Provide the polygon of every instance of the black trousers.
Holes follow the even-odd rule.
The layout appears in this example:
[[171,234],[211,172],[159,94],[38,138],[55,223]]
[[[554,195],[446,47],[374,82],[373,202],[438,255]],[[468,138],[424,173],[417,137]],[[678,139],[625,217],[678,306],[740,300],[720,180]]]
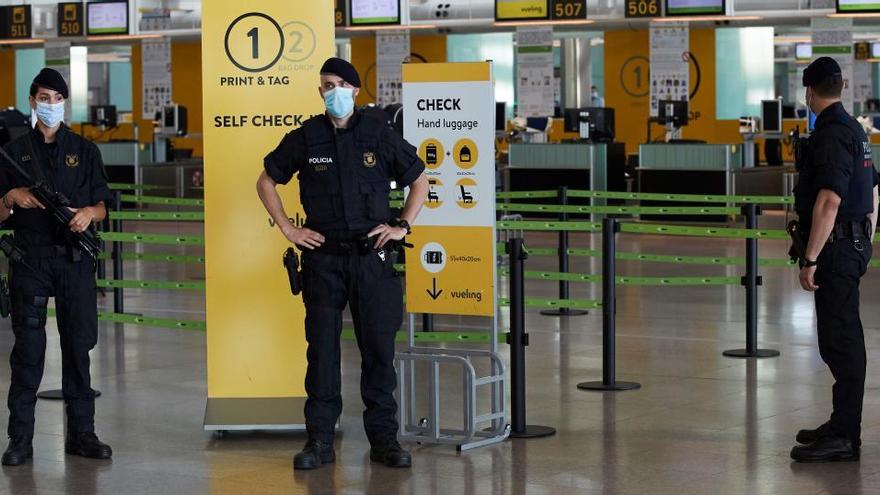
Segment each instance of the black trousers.
[[861,422],[866,372],[866,353],[863,329],[859,312],[859,283],[866,270],[872,254],[872,244],[866,239],[838,238],[824,247],[818,259],[815,281],[819,288],[815,293],[819,350],[822,358],[829,368],[835,380],[833,387],[833,411],[831,417],[831,428],[837,435],[848,438],[858,447],[861,443]]
[[67,429],[69,433],[94,431],[95,398],[90,382],[90,361],[89,352],[97,343],[97,316],[95,266],[93,261],[85,259],[76,263],[65,257],[28,259],[31,270],[21,264],[13,264],[11,281],[12,311],[12,324],[15,341],[10,359],[11,369],[11,381],[8,398],[9,416],[8,435],[33,435],[34,430],[36,395],[43,375],[46,344],[46,332],[47,304],[50,297],[55,297],[58,327],[61,341],[62,369],[62,387],[67,413]]
[[403,320],[402,283],[393,270],[394,257],[387,251],[364,254],[340,255],[306,251],[302,258],[303,281],[303,296],[306,310],[305,331],[308,344],[307,356],[308,362],[305,385],[308,397],[305,407],[306,424],[310,438],[332,443],[336,423],[342,411],[341,384],[340,341],[343,308],[349,304],[362,361],[360,387],[365,409],[363,416],[365,430],[371,443],[376,444],[395,438],[398,430],[396,416],[397,404],[393,394],[397,383],[394,365],[395,336]]

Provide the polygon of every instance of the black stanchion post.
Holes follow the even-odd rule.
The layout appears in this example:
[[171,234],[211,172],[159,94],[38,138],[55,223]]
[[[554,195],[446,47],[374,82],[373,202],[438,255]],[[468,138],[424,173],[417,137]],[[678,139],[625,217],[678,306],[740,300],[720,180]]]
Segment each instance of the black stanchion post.
[[[569,232],[565,230],[560,230],[558,234],[558,247],[559,273],[569,273]],[[588,311],[584,310],[562,307],[558,309],[546,310],[541,311],[540,314],[547,316],[576,316],[588,314]],[[559,300],[568,300],[570,296],[570,282],[566,280],[559,280]],[[568,206],[568,200],[567,187],[563,186],[558,189],[558,202],[560,206],[564,207]],[[564,222],[568,221],[568,212],[562,211],[560,215],[560,221]]]
[[[106,279],[106,259],[100,259],[96,260],[97,278],[100,279]],[[109,214],[110,209],[107,207],[108,214],[101,223],[101,232],[108,232],[110,227]],[[106,253],[105,243],[102,239],[100,243],[102,253]],[[98,288],[98,291],[103,298],[106,294],[105,288]]]
[[620,382],[616,380],[616,235],[619,230],[618,219],[605,217],[603,221],[602,253],[603,259],[602,281],[603,291],[602,299],[603,309],[603,373],[601,382],[584,382],[577,385],[578,389],[598,391],[622,391],[638,389],[642,385],[634,382]]
[[551,427],[526,424],[526,391],[525,348],[528,344],[528,335],[525,331],[524,262],[527,256],[523,248],[523,238],[513,238],[508,241],[508,251],[510,268],[509,285],[510,313],[510,331],[507,342],[510,346],[511,376],[511,413],[512,427],[510,437],[515,438],[534,438],[550,436],[555,434],[556,430]]
[[[123,250],[122,243],[115,240],[112,244],[113,280],[123,280]],[[122,287],[117,287],[113,289],[114,297],[114,312],[119,314],[124,313],[124,293]],[[114,191],[114,211],[118,212],[122,210],[121,203],[121,195],[120,191]],[[112,228],[115,233],[122,233],[122,221],[118,218],[112,221]]]
[[[760,358],[775,357],[780,355],[779,351],[770,349],[759,349],[757,332],[758,322],[758,286],[762,285],[762,278],[758,274],[758,242],[756,238],[747,238],[746,243],[746,275],[741,282],[746,291],[746,348],[723,351],[723,356],[741,358]],[[750,230],[757,230],[757,216],[761,213],[760,206],[753,204],[742,206],[742,213],[746,219],[746,228]]]
[[423,323],[422,328],[424,332],[434,332],[434,314],[422,314],[423,318]]

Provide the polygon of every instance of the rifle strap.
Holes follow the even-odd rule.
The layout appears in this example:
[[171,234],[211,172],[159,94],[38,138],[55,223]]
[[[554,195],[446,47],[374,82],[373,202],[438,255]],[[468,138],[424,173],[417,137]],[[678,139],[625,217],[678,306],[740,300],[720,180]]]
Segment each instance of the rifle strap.
[[42,151],[39,146],[35,146],[34,142],[33,133],[29,132],[27,135],[27,140],[29,149],[32,155],[32,166],[33,176],[37,183],[46,183],[46,178],[42,168],[43,161]]

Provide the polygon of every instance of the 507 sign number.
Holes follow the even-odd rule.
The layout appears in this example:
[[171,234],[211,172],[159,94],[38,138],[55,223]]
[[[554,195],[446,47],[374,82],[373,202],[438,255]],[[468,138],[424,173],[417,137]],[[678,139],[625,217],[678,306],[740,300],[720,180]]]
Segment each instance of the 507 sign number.
[[552,6],[552,18],[555,20],[573,20],[586,19],[587,17],[586,0],[554,0]]

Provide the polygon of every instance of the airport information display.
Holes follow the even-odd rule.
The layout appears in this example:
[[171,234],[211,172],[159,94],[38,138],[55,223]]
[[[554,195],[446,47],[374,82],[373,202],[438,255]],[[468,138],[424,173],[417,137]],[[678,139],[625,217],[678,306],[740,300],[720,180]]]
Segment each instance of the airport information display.
[[401,20],[400,9],[400,0],[350,0],[350,8],[351,26],[400,24]]
[[127,2],[92,2],[87,4],[87,27],[89,35],[116,35],[120,34],[124,35],[129,33],[129,27],[128,16],[129,10]]
[[880,1],[876,0],[837,0],[837,13],[875,13],[880,12]]
[[725,0],[666,0],[666,10],[665,12],[667,16],[686,15],[723,15],[725,12]]
[[550,8],[548,0],[496,0],[495,7],[495,17],[496,21],[544,20],[549,19],[550,15]]

